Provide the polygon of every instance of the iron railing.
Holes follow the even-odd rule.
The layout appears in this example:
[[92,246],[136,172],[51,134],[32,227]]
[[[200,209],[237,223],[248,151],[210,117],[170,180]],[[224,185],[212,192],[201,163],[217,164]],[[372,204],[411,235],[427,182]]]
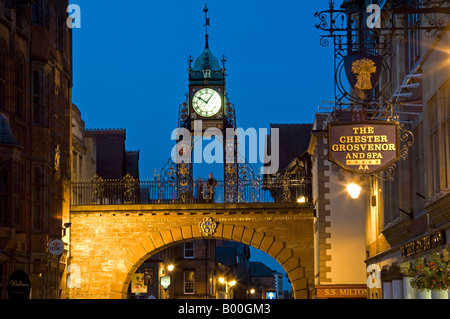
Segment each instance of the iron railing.
[[302,181],[285,179],[281,180],[275,180],[258,179],[239,181],[234,185],[225,187],[224,181],[217,181],[216,185],[212,187],[202,182],[194,181],[187,185],[179,186],[176,181],[156,180],[137,180],[125,177],[121,180],[104,180],[96,176],[92,180],[72,183],[71,206],[92,205],[148,204],[213,203],[245,203],[310,202],[311,196],[311,186],[309,181]]

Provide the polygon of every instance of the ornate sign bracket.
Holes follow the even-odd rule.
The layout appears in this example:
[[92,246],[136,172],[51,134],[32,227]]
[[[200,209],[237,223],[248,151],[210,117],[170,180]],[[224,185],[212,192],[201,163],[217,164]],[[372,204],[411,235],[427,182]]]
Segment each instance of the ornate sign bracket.
[[[399,126],[400,134],[400,156],[401,160],[405,161],[408,156],[410,148],[414,145],[414,136],[412,132],[404,128],[404,125],[397,122]],[[372,175],[377,178],[384,181],[393,181],[394,179],[398,163],[398,161],[390,166],[383,170]]]
[[[315,27],[323,32],[320,36],[320,44],[327,47],[331,42],[334,46],[335,68],[335,98],[333,102],[333,121],[339,122],[344,117],[351,116],[355,121],[355,117],[362,120],[389,118],[389,112],[393,105],[389,102],[394,94],[392,86],[392,74],[389,63],[395,51],[396,45],[406,43],[408,35],[412,32],[421,32],[425,36],[438,38],[444,31],[450,31],[450,0],[438,0],[434,1],[416,0],[379,1],[379,4],[372,4],[365,8],[363,1],[344,1],[340,7],[336,8],[334,0],[330,0],[328,10],[316,12],[315,17],[319,20]],[[383,81],[379,83],[375,91],[373,85],[378,79],[381,68],[383,73]]]

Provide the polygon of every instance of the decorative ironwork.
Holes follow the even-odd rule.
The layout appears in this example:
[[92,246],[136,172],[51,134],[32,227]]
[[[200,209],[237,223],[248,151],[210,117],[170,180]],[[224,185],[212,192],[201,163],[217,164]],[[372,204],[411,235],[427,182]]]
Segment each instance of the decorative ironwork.
[[128,174],[123,178],[124,190],[124,202],[125,204],[134,203],[136,198],[137,183],[135,179],[129,174]]
[[211,236],[216,232],[217,224],[218,223],[214,222],[212,218],[208,217],[207,217],[203,219],[203,220],[199,225],[203,235],[206,236]]
[[97,175],[95,175],[91,180],[93,189],[92,194],[92,203],[95,204],[101,204],[102,202],[103,194],[105,189],[104,186],[104,180],[100,177]]
[[[406,129],[404,124],[398,123],[400,132],[399,131],[400,145],[400,156],[401,160],[406,161],[409,154],[409,149],[413,146],[414,142],[414,136],[412,132]],[[398,162],[397,162],[384,170],[372,175],[379,179],[385,181],[393,181],[395,177],[396,169],[397,171]]]
[[[319,21],[315,24],[316,28],[323,32],[320,36],[320,44],[324,46],[333,45],[335,60],[335,96],[332,121],[348,120],[347,115],[352,119],[356,116],[361,120],[387,118],[392,107],[392,74],[389,63],[393,57],[395,45],[406,43],[406,35],[412,31],[422,31],[426,37],[439,37],[442,32],[450,30],[450,1],[435,0],[437,1],[407,0],[386,1],[380,5],[365,7],[366,1],[351,2],[346,1],[337,9],[335,5],[335,1],[330,0],[328,9],[314,14]],[[379,57],[383,75],[383,81],[374,89],[373,83],[369,85],[368,75],[375,73],[372,67],[368,73],[364,68],[355,68],[355,72],[361,74],[356,87],[349,87],[344,75],[345,66],[344,60],[354,54],[360,54],[372,58]],[[360,94],[361,87],[364,94]]]
[[[223,181],[218,181],[214,188],[214,197],[210,196],[208,186],[201,181],[193,181],[190,185],[189,192],[179,193],[177,184],[171,180],[163,180],[159,176],[152,180],[139,180],[129,177],[119,180],[104,180],[96,175],[91,181],[76,182],[72,183],[71,205],[75,206],[86,205],[153,204],[191,204],[214,203],[231,203],[227,190],[228,185]],[[305,197],[305,203],[311,202],[311,181],[285,178],[281,180],[272,179],[268,180],[258,177],[239,181],[238,185],[233,185],[234,194],[233,203],[273,203],[296,202],[299,197]]]

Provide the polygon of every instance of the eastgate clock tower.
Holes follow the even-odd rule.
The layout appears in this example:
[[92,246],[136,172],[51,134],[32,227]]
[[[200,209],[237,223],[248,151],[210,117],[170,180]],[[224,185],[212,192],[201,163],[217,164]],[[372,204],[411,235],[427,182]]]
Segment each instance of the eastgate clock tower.
[[[225,202],[233,202],[237,190],[238,178],[237,149],[237,137],[232,141],[225,141],[226,128],[236,129],[236,123],[234,107],[227,99],[226,86],[226,79],[225,56],[221,57],[221,62],[214,56],[209,47],[209,40],[208,29],[210,22],[208,15],[208,9],[205,5],[204,11],[206,24],[205,48],[201,55],[194,61],[190,55],[188,60],[189,66],[189,90],[186,101],[180,106],[179,121],[178,127],[190,130],[190,141],[181,141],[190,144],[190,151],[194,148],[196,140],[203,137],[206,130],[213,128],[221,132],[221,142],[223,146],[224,180]],[[176,173],[179,198],[183,202],[188,202],[193,188],[193,152],[190,153],[191,159],[190,163],[184,162],[176,164]],[[225,159],[227,152],[227,148],[234,148],[233,152],[228,152],[234,156],[233,160]],[[212,136],[217,139],[217,134]]]

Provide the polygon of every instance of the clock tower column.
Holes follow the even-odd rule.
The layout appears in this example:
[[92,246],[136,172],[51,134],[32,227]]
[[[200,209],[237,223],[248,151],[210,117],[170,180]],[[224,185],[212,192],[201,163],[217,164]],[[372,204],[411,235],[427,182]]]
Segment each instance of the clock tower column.
[[[234,202],[237,196],[238,176],[237,151],[237,140],[236,136],[232,141],[225,141],[227,128],[236,129],[236,123],[234,107],[227,99],[226,86],[226,72],[225,65],[226,59],[224,55],[220,63],[210,50],[208,30],[210,23],[208,16],[208,9],[205,5],[204,11],[206,23],[205,48],[201,55],[194,61],[190,56],[188,60],[189,66],[189,90],[186,101],[181,105],[178,128],[185,128],[191,133],[190,141],[181,141],[185,143],[190,143],[191,157],[190,163],[183,162],[177,164],[177,179],[179,198],[183,203],[190,200],[193,188],[193,151],[196,141],[204,137],[206,130],[213,129],[221,134],[221,142],[223,146],[224,180],[225,202]],[[232,159],[227,158],[226,154],[234,154]],[[219,134],[212,135],[217,138]]]

